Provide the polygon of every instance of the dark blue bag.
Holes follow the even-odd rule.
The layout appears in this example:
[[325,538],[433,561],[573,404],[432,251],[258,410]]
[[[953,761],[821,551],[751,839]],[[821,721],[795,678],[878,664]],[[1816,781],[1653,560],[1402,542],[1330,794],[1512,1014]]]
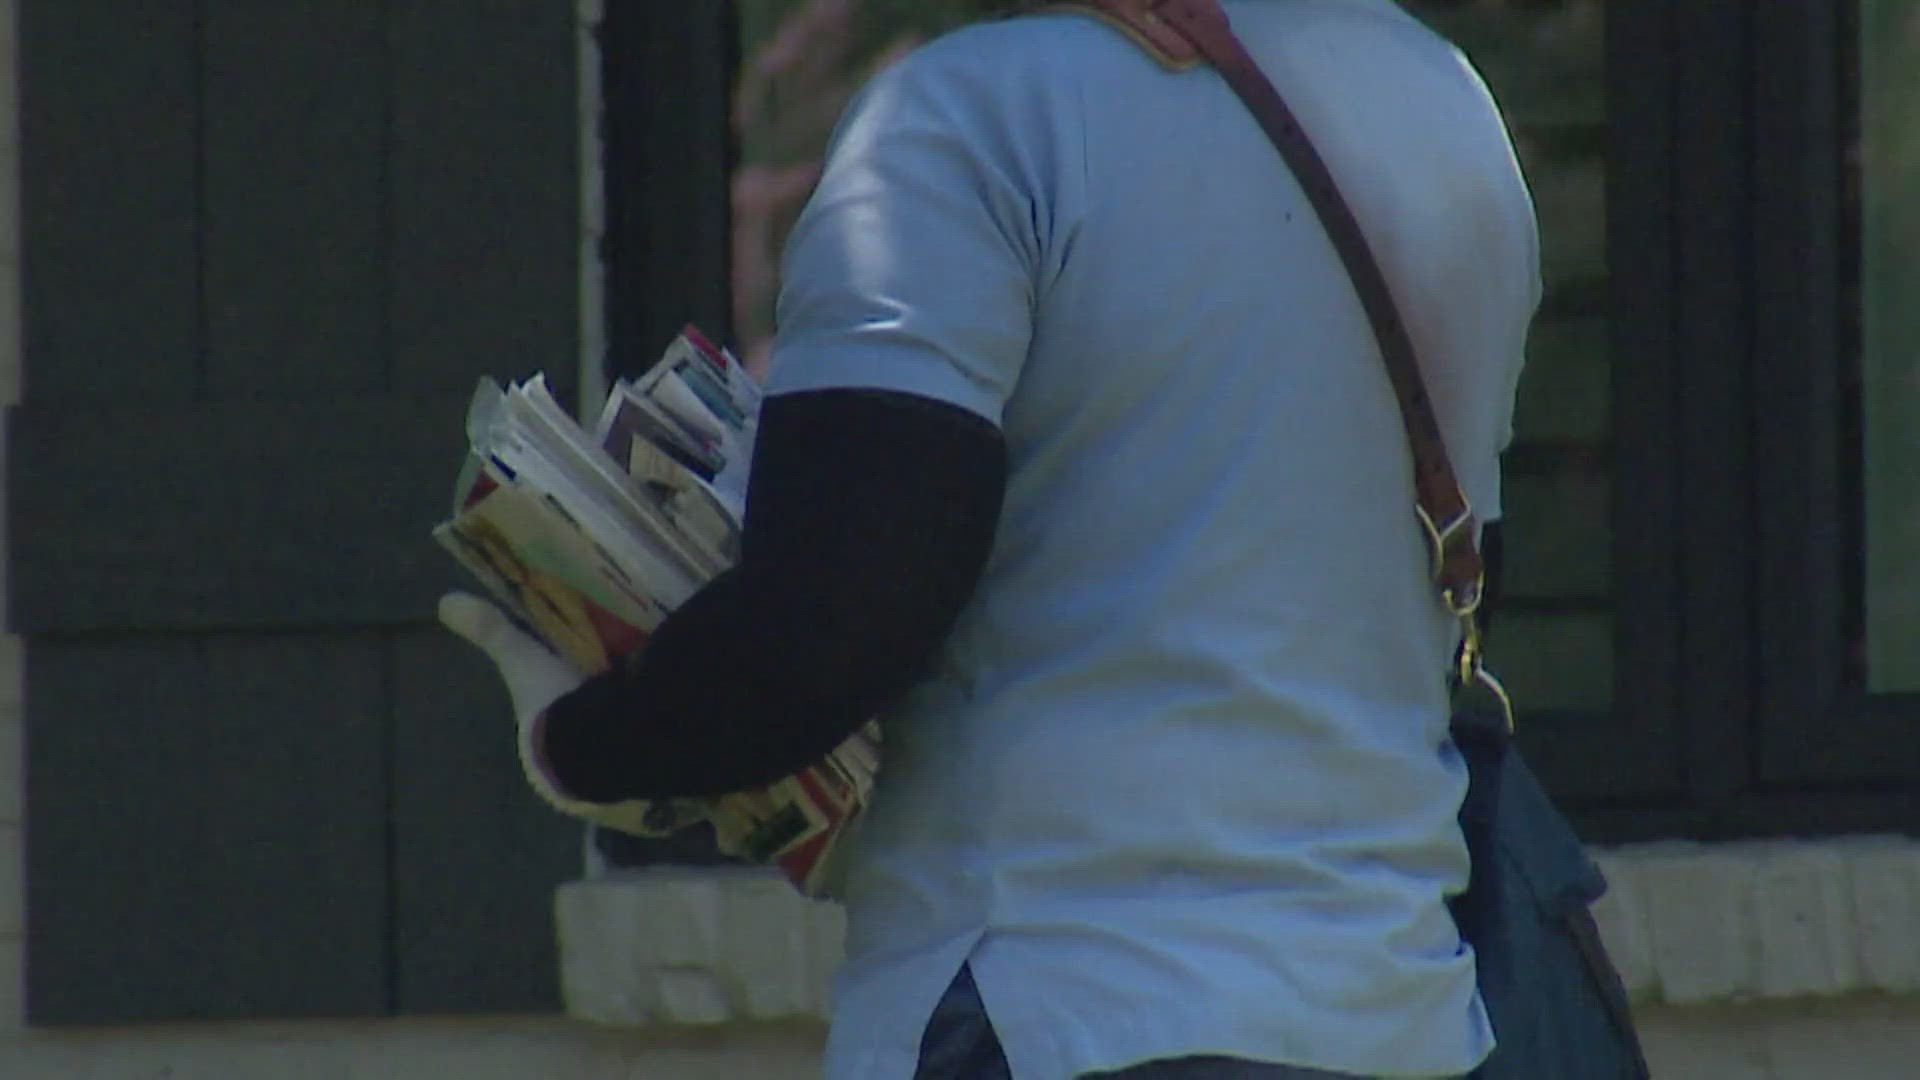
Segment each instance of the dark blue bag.
[[1460,933],[1476,951],[1479,983],[1499,1044],[1470,1080],[1647,1080],[1651,1075],[1635,1030],[1625,988],[1601,941],[1590,907],[1607,889],[1601,872],[1512,745],[1508,718],[1501,711],[1468,709],[1454,715],[1454,738],[1468,764],[1472,781],[1459,817],[1473,862],[1469,890],[1452,903]]

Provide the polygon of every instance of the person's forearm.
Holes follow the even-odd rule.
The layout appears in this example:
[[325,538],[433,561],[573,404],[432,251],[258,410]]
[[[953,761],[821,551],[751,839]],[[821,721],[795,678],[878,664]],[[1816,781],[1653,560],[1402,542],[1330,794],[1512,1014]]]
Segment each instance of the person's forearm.
[[760,787],[819,760],[922,676],[975,587],[991,546],[1005,482],[1006,458],[1002,437],[990,424],[955,407],[895,393],[834,389],[771,399],[763,414],[740,564],[706,586],[667,620],[642,652],[618,668],[589,681],[548,708],[542,741],[553,780],[575,798],[605,803],[634,798],[701,797]]
[[804,680],[793,643],[809,635],[797,596],[773,582],[754,582],[736,569],[718,577],[670,618],[634,661],[590,681],[548,709],[543,735],[546,764],[557,784],[577,798],[603,803],[635,798],[698,797],[761,786],[814,762],[855,731],[877,704],[865,678],[850,680],[835,693]]

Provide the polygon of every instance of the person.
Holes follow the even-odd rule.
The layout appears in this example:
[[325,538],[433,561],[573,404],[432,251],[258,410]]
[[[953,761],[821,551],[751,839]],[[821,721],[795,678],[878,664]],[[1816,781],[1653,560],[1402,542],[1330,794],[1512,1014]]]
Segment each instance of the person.
[[[447,621],[499,658],[552,782],[580,800],[695,797],[758,785],[798,770],[877,713],[888,740],[871,810],[849,862],[847,958],[836,980],[826,1070],[833,1079],[1455,1077],[1472,1071],[1493,1045],[1473,965],[1446,906],[1469,872],[1456,815],[1468,778],[1448,735],[1447,670],[1458,630],[1435,596],[1412,502],[1409,448],[1369,322],[1312,208],[1261,131],[1213,71],[1166,69],[1100,21],[1063,11],[978,23],[936,40],[874,78],[848,109],[789,247],[739,563],[678,610],[630,664],[581,684],[541,669],[540,649],[469,599],[454,601]],[[1540,281],[1535,213],[1500,112],[1464,56],[1387,0],[1227,0],[1234,27],[1301,116],[1377,248],[1420,351],[1449,450],[1482,520],[1500,514],[1498,464]]]

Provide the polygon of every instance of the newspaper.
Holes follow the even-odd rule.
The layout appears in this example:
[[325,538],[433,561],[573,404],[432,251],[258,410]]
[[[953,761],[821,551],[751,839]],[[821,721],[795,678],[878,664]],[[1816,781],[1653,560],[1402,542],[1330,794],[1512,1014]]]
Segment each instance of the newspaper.
[[[690,327],[644,375],[615,384],[591,431],[582,428],[554,400],[540,375],[504,389],[487,379],[476,390],[468,414],[469,455],[457,482],[452,516],[434,530],[434,537],[520,622],[584,674],[597,674],[637,651],[671,611],[737,558],[761,392],[737,360]],[[658,837],[710,823],[721,852],[779,868],[808,896],[832,894],[835,858],[868,802],[879,763],[880,727],[871,721],[821,762],[765,788],[704,800],[637,801],[611,806],[568,801],[530,775],[534,788],[565,813],[635,836]]]

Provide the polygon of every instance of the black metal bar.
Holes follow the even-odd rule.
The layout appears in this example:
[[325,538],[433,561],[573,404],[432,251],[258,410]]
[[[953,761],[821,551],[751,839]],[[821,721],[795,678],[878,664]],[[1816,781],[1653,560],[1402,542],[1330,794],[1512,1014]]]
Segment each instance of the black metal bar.
[[1849,251],[1857,241],[1846,198],[1858,69],[1848,41],[1853,5],[1821,0],[1773,0],[1754,11],[1756,39],[1768,61],[1754,71],[1756,132],[1754,242],[1755,290],[1755,471],[1760,480],[1755,557],[1761,774],[1771,789],[1920,769],[1920,733],[1915,714],[1864,697],[1848,593],[1858,588],[1861,491],[1846,481],[1859,469],[1858,448],[1843,436],[1850,411],[1858,410],[1856,299],[1848,274],[1859,270]]
[[1610,5],[1607,12],[1608,224],[1609,292],[1604,303],[1611,316],[1613,524],[1616,683],[1614,723],[1622,729],[1618,737],[1642,743],[1646,770],[1634,786],[1671,791],[1679,782],[1681,579],[1676,537],[1680,530],[1678,433],[1680,429],[1676,295],[1675,207],[1676,101],[1674,4]]
[[607,233],[605,241],[609,345],[608,376],[636,374],[648,367],[683,324],[694,323],[723,341],[731,335],[730,181],[736,156],[730,105],[739,48],[735,6],[732,2],[659,3],[648,0],[607,0],[601,38]]
[[[711,336],[731,344],[731,181],[738,152],[730,108],[740,49],[736,5],[728,0],[664,4],[653,0],[607,0],[600,32],[603,105],[603,157],[607,215],[605,243],[608,347],[602,372],[610,379],[643,373],[684,324],[694,323]],[[735,861],[721,855],[709,830],[696,830],[663,840],[645,840],[590,828],[591,843],[610,866],[679,865],[713,866]]]
[[1680,611],[1682,749],[1687,790],[1697,799],[1721,802],[1751,786],[1752,687],[1750,594],[1752,454],[1749,437],[1751,318],[1752,111],[1749,76],[1754,62],[1751,4],[1723,1],[1671,5],[1675,83],[1674,135],[1675,349],[1679,518],[1669,541],[1678,549],[1682,601]]

